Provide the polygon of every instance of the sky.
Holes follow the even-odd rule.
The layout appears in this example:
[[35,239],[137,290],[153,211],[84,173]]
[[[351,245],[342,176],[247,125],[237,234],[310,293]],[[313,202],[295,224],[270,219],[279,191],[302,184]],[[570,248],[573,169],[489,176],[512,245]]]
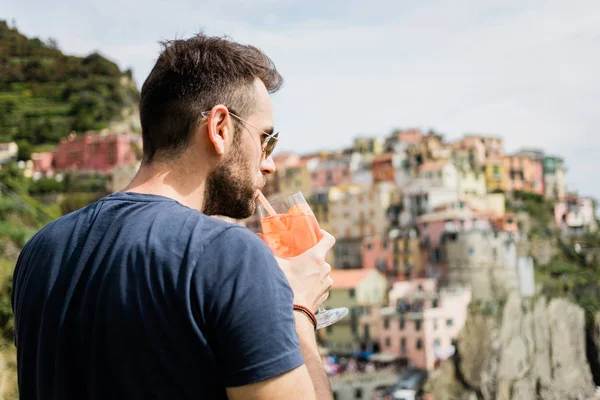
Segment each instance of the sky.
[[215,2],[183,0],[67,0],[59,3],[36,0],[0,0],[0,18],[16,22],[17,29],[29,36],[56,39],[62,52],[84,56],[96,50],[125,69],[130,67],[140,88],[160,52],[160,40],[189,37],[201,30],[210,35],[227,35],[240,42],[257,46],[272,58],[285,81],[283,89],[272,97],[275,113],[276,130],[280,131],[279,151],[307,152],[322,149],[332,150],[350,146],[355,136],[386,136],[395,128],[434,129],[450,141],[472,133],[503,137],[507,151],[514,152],[521,148],[537,148],[566,159],[568,189],[600,199],[600,187],[596,174],[600,169],[600,0],[471,0],[392,1],[326,0],[266,0]]

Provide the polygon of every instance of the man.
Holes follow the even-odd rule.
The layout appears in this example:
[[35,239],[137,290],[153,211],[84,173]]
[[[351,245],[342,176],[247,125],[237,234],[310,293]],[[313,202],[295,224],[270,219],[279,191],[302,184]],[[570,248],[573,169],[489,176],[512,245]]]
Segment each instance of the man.
[[335,241],[328,233],[314,248],[292,260],[278,260],[257,236],[244,228],[208,216],[219,215],[239,219],[250,216],[266,176],[275,170],[271,154],[278,137],[273,131],[273,114],[269,93],[279,89],[283,80],[268,57],[257,49],[224,39],[199,35],[191,39],[168,42],[142,88],[140,106],[143,141],[143,165],[128,187],[47,225],[30,240],[21,253],[15,271],[13,297],[20,399],[298,399],[331,398],[331,391],[317,348],[310,313],[294,312],[294,303],[315,311],[331,287],[330,266],[323,260]]

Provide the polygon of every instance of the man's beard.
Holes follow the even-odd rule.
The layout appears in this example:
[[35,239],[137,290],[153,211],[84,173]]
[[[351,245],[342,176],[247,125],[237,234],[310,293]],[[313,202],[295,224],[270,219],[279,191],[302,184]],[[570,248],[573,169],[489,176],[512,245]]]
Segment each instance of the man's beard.
[[249,161],[245,156],[241,148],[234,146],[225,157],[211,172],[207,178],[204,196],[204,207],[203,212],[207,215],[219,215],[237,219],[244,219],[249,217],[254,213],[256,206],[255,202],[256,188],[252,176],[252,167]]

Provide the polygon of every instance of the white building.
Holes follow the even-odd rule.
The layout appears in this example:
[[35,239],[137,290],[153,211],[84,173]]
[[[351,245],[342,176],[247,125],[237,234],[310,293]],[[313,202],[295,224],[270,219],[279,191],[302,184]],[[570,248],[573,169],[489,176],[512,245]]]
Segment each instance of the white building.
[[403,189],[403,210],[400,216],[400,226],[408,226],[416,224],[418,216],[433,212],[435,208],[441,205],[458,201],[458,194],[456,188],[449,188],[442,186],[431,186],[429,181],[420,179],[413,181]]
[[458,176],[456,167],[450,161],[443,161],[439,162],[428,162],[419,166],[419,179],[421,180],[430,186],[435,187],[441,187],[449,189],[457,190],[458,182]]
[[17,159],[18,149],[18,145],[14,142],[10,142],[6,143],[0,143],[0,164],[4,164]]

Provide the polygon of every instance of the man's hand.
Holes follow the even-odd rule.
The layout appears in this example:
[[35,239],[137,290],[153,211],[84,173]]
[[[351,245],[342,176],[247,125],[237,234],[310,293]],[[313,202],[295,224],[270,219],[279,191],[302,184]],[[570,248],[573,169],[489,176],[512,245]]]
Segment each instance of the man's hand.
[[294,294],[294,303],[305,306],[315,312],[326,299],[333,282],[329,274],[331,270],[331,266],[325,261],[326,255],[335,243],[335,238],[325,231],[321,230],[322,238],[315,246],[297,257],[289,259],[276,258],[279,264],[287,278]]

